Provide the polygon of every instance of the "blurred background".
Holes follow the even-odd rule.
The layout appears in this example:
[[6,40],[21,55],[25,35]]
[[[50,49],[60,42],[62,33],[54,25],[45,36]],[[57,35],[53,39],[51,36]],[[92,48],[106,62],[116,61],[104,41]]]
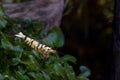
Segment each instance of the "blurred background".
[[[90,80],[109,80],[112,73],[111,71],[112,63],[112,26],[114,6],[114,0],[65,0],[65,9],[63,15],[62,21],[61,22],[61,26],[60,26],[64,34],[65,38],[65,44],[62,48],[58,49],[63,53],[66,54],[70,54],[76,57],[77,59],[77,65],[73,65],[76,74],[79,74],[79,67],[80,65],[84,65],[88,67],[91,71],[91,73]],[[13,3],[14,2],[18,2],[27,1],[29,0],[0,0],[0,1],[5,2]]]
[[113,18],[114,4],[114,0],[69,0],[65,9],[65,10],[62,21],[61,27],[64,33],[65,39],[65,45],[63,49],[64,53],[68,53],[74,55],[78,60],[78,67],[75,66],[74,68],[77,74],[78,72],[79,65],[85,65],[89,67],[92,73],[91,72],[90,80],[110,80],[112,72],[111,70],[112,64],[112,24]]

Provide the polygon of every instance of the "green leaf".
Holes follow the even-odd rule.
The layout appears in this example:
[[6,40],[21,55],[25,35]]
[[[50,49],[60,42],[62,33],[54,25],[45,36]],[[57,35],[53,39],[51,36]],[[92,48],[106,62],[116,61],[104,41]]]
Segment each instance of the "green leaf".
[[5,77],[1,74],[0,75],[0,80],[4,80]]
[[7,25],[9,21],[9,17],[4,13],[3,7],[0,3],[0,29],[5,28]]
[[3,48],[6,49],[11,49],[12,51],[13,47],[11,43],[10,43],[8,39],[3,38],[2,40],[1,38],[1,43]]
[[73,66],[71,66],[66,63],[64,65],[65,74],[67,75],[68,80],[75,80],[75,73],[72,67]]
[[80,76],[79,78],[78,76],[78,80],[91,80],[85,77]]
[[61,64],[57,63],[54,64],[54,69],[56,73],[56,75],[60,75],[60,72],[63,70]]
[[36,76],[35,72],[29,72],[28,75],[34,78],[36,77]]
[[16,75],[16,79],[19,80],[29,80],[27,76],[18,71],[15,71]]
[[64,44],[64,37],[62,32],[59,27],[54,27],[48,31],[48,36],[46,38],[42,39],[43,43],[44,43],[52,47],[62,47]]
[[3,8],[2,10],[0,5],[0,16],[1,18],[5,15],[3,11]]
[[51,80],[49,76],[49,75],[42,71],[43,77],[44,75],[45,80]]
[[42,74],[43,73],[34,72],[30,72],[27,74],[35,80],[45,80]]
[[35,58],[34,56],[30,55],[29,56],[29,61],[27,61],[27,66],[29,70],[34,71],[38,71],[40,69],[40,65],[39,64]]
[[20,58],[12,58],[12,65],[16,66],[17,65],[20,63]]
[[90,76],[91,73],[89,69],[85,66],[80,66],[81,73],[80,76],[86,77]]
[[40,55],[37,51],[33,50],[31,51],[34,56],[38,59],[40,59]]
[[8,22],[6,20],[2,19],[0,19],[0,29],[5,28]]
[[11,76],[10,75],[9,80],[18,80],[14,78],[16,77]]
[[25,17],[24,20],[26,23],[31,23],[32,22],[30,18],[29,17]]
[[70,55],[66,55],[62,57],[61,60],[62,62],[66,62],[69,61],[75,63],[76,63],[76,58]]
[[5,14],[3,10],[3,6],[0,4],[0,17],[4,16]]

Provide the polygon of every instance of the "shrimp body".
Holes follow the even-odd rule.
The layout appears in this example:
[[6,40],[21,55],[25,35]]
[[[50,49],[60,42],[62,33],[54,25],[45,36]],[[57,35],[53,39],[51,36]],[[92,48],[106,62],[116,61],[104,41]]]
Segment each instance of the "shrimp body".
[[54,50],[50,47],[47,46],[43,44],[41,44],[37,41],[28,37],[21,32],[20,32],[14,36],[24,39],[27,44],[40,53],[44,56],[47,56],[51,53],[56,53],[56,50]]

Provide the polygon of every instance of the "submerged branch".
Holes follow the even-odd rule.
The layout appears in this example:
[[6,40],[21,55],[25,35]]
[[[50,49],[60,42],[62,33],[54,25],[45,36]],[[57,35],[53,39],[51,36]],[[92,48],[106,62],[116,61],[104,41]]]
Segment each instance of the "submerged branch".
[[3,7],[6,14],[10,17],[14,19],[14,18],[18,17],[22,19],[25,19],[23,18],[28,17],[32,19],[32,21],[38,21],[36,22],[40,21],[45,22],[43,23],[47,26],[44,26],[48,29],[52,27],[53,26],[59,26],[60,24],[60,22],[61,20],[64,7],[64,0],[33,0],[29,1],[20,3],[15,3],[3,4]]

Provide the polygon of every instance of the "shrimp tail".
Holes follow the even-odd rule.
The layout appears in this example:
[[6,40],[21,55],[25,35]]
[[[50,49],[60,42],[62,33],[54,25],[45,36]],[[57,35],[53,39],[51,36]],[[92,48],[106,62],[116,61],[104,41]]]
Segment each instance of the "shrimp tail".
[[20,38],[25,39],[26,36],[21,32],[17,33],[19,34],[15,34],[15,36]]

